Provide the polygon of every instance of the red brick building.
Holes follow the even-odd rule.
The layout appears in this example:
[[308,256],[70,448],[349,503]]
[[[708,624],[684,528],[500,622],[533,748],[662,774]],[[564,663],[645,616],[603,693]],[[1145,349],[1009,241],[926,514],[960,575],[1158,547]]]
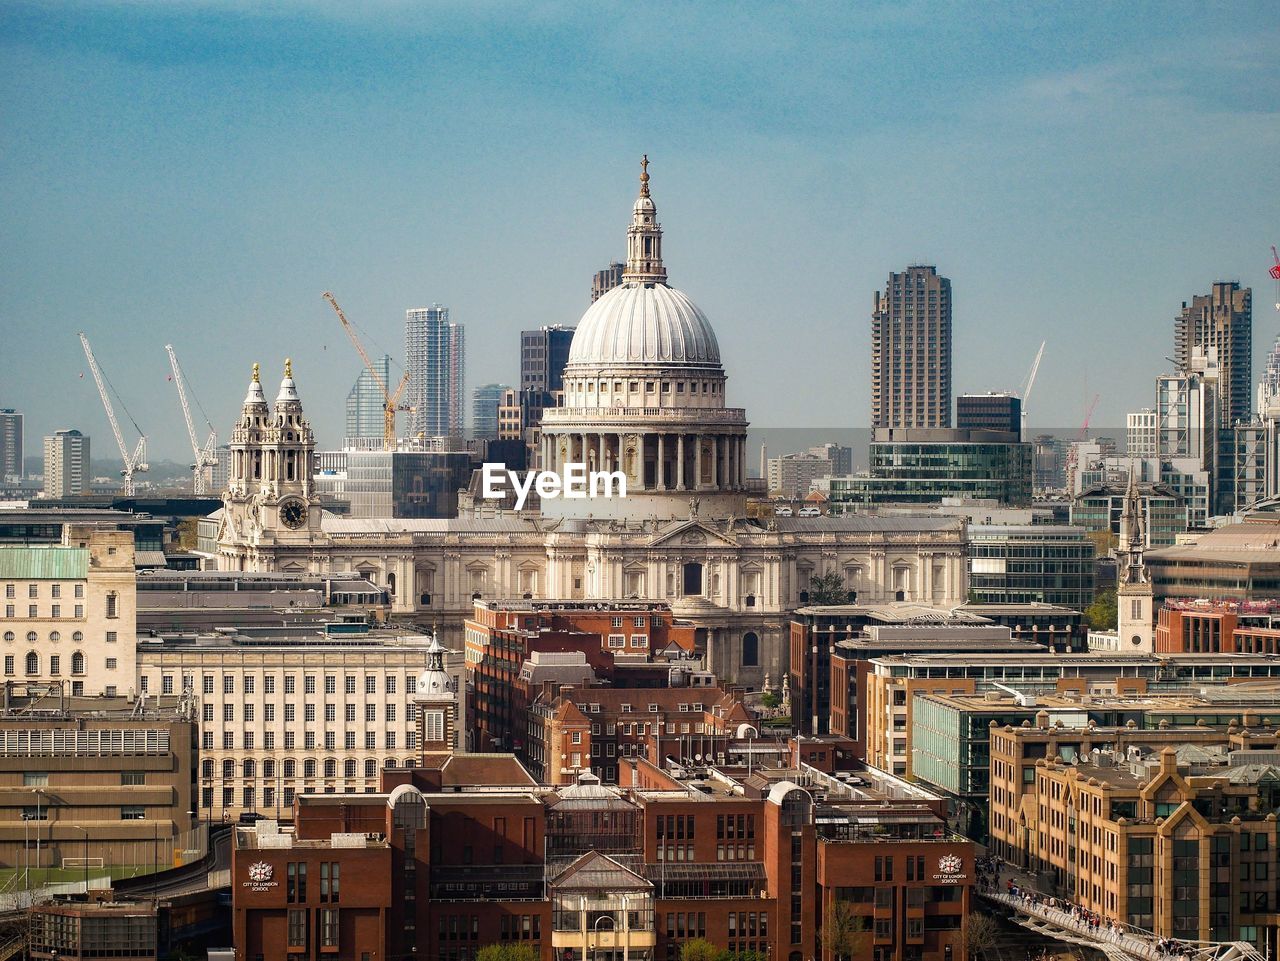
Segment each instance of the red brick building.
[[639,757],[620,761],[622,786],[610,789],[590,774],[557,789],[536,785],[510,755],[457,755],[436,769],[386,771],[381,795],[300,795],[295,802],[293,827],[278,830],[271,822],[237,829],[232,862],[235,943],[239,960],[400,957],[468,961],[486,944],[519,942],[533,945],[545,961],[582,961],[587,957],[677,961],[682,943],[700,936],[733,951],[757,950],[786,961],[830,960],[817,935],[836,900],[848,901],[865,926],[866,956],[878,961],[940,961],[962,957],[974,872],[974,845],[946,832],[944,799],[877,772],[859,771],[856,783],[810,766],[757,770],[659,765]]
[[467,671],[473,689],[471,721],[481,749],[520,750],[524,733],[523,717],[541,685],[535,680],[531,683],[522,671],[533,653],[580,652],[600,682],[617,683],[625,676],[627,686],[665,686],[669,654],[680,660],[694,655],[694,625],[676,621],[665,601],[611,601],[607,604],[578,601],[476,601],[472,617],[464,622]]
[[554,692],[548,689],[533,702],[526,715],[527,734],[523,756],[533,775],[547,785],[572,784],[583,770],[589,770],[606,783],[617,783],[621,758],[642,757],[659,764],[666,756],[680,759],[726,754],[729,744],[748,730],[755,733],[754,720],[735,693],[703,685],[714,678],[700,671],[690,676],[691,686],[660,688],[561,688]]
[[1156,653],[1252,653],[1273,654],[1280,653],[1280,601],[1220,602],[1168,600],[1158,612],[1154,644]]

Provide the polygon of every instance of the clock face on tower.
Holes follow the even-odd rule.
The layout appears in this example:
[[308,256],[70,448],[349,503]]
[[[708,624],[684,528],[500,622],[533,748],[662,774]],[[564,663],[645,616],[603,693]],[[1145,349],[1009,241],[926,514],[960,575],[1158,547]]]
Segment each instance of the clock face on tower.
[[279,509],[279,515],[282,523],[287,527],[295,530],[305,526],[308,514],[308,507],[302,500],[292,499],[282,503]]

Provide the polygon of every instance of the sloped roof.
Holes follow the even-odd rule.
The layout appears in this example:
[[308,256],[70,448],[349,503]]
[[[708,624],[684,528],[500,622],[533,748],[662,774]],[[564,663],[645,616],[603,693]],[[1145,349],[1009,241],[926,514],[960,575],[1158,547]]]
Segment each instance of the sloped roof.
[[447,787],[492,786],[535,787],[537,783],[513,754],[454,754],[444,762],[441,768],[441,785]]
[[551,883],[557,891],[601,891],[652,890],[652,883],[615,860],[596,851],[582,855]]
[[88,578],[89,549],[55,546],[31,546],[27,547],[0,547],[0,577],[26,580],[49,579],[74,580]]

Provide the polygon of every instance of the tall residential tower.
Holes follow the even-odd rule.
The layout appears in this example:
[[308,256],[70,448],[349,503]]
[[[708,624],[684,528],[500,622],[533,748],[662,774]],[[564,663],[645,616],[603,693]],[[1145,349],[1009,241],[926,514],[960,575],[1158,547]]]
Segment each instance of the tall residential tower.
[[7,480],[19,480],[23,476],[24,440],[23,436],[24,422],[23,414],[13,409],[0,409],[0,482]]
[[412,436],[462,435],[464,415],[464,375],[465,355],[463,326],[449,321],[449,309],[436,303],[429,307],[406,310],[406,354],[410,380],[407,391],[409,404],[412,408]]
[[1190,373],[1196,348],[1216,347],[1219,372],[1217,391],[1221,427],[1228,428],[1238,420],[1249,420],[1253,387],[1251,372],[1252,333],[1251,288],[1241,288],[1239,282],[1214,282],[1210,294],[1194,296],[1189,306],[1185,301],[1174,323],[1174,357],[1180,373]]
[[43,496],[47,498],[57,498],[87,494],[90,492],[90,438],[76,429],[64,429],[44,438],[44,479]]
[[951,426],[952,371],[951,364],[951,286],[948,278],[939,276],[934,266],[909,266],[905,272],[890,274],[884,293],[876,292],[872,323],[872,428],[946,428]]

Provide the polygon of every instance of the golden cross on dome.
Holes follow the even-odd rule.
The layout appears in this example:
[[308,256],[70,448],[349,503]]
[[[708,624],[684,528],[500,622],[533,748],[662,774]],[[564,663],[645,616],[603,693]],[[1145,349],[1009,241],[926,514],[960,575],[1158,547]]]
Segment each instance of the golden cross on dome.
[[284,373],[286,378],[292,378],[292,372],[291,359],[287,357],[285,361]]
[[259,364],[255,362],[252,366],[252,378],[253,382],[259,382]]
[[642,172],[640,178],[642,196],[648,196],[648,186],[649,176],[647,172],[648,163],[647,154],[644,154],[642,158]]

